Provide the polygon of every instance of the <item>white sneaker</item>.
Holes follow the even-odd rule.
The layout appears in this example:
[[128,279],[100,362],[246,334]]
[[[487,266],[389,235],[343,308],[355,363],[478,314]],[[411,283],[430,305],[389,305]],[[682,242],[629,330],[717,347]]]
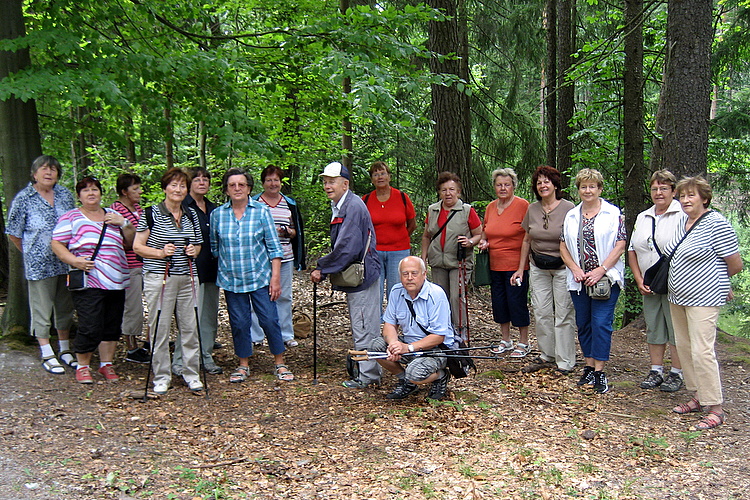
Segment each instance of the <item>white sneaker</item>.
[[169,388],[169,385],[165,383],[158,383],[154,385],[154,393],[161,395],[163,395],[167,393]]
[[287,347],[296,347],[300,344],[295,340],[293,339],[291,340],[285,341],[286,348]]
[[204,387],[203,383],[199,380],[192,380],[188,382],[187,382],[189,389],[194,392],[198,392],[203,391]]

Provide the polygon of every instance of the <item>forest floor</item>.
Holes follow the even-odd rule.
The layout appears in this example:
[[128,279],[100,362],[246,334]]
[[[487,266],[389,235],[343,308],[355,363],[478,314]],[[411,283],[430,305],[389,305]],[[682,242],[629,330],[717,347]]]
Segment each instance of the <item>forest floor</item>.
[[[424,391],[399,403],[383,399],[395,380],[386,375],[382,387],[355,391],[340,386],[346,375],[344,360],[350,341],[344,297],[322,284],[318,292],[318,384],[313,384],[312,336],[288,351],[287,361],[297,377],[293,383],[278,382],[272,375],[272,358],[264,347],[251,360],[251,376],[243,384],[229,384],[228,373],[236,366],[225,310],[221,316],[219,340],[226,346],[215,354],[225,374],[208,376],[208,397],[193,396],[178,379],[168,394],[142,403],[131,395],[143,391],[148,366],[122,362],[116,364],[120,382],[78,386],[71,371],[64,376],[49,375],[40,368],[36,348],[14,350],[0,345],[0,499],[239,499],[246,498],[341,499],[490,499],[735,499],[748,498],[750,443],[750,343],[721,333],[718,344],[728,416],[726,424],[710,431],[694,431],[699,415],[678,416],[670,408],[690,398],[685,389],[673,394],[641,390],[638,385],[649,369],[643,325],[631,325],[613,335],[612,359],[607,369],[612,388],[608,394],[595,396],[590,387],[576,387],[581,367],[567,377],[548,367],[530,374],[520,371],[537,353],[524,360],[477,360],[478,374],[450,382],[451,401],[425,403]],[[498,340],[498,328],[492,321],[486,289],[470,296],[472,345],[484,345]],[[312,287],[303,275],[295,277],[295,304],[312,315]]]

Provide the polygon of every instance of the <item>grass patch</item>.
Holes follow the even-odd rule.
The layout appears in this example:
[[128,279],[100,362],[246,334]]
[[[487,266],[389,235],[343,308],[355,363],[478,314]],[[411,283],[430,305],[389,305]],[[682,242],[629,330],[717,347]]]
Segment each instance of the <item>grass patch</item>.
[[478,374],[477,377],[482,378],[491,378],[499,380],[505,380],[506,376],[505,372],[498,370],[488,370]]

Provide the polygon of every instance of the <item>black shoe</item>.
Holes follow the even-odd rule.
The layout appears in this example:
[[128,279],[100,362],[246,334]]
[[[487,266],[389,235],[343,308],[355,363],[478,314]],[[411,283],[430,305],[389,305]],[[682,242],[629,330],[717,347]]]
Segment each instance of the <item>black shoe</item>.
[[645,389],[653,389],[659,386],[664,382],[664,378],[660,372],[655,370],[651,370],[645,379],[640,383],[640,388]]
[[594,371],[594,368],[590,366],[585,366],[583,369],[583,373],[580,379],[578,380],[577,385],[580,386],[594,384],[594,379],[593,375]]
[[604,372],[602,371],[594,371],[592,375],[594,379],[594,389],[596,393],[602,394],[607,393],[609,389],[608,380]]
[[145,348],[139,348],[134,350],[128,350],[125,359],[126,361],[131,362],[137,363],[146,364],[150,362],[150,354]]
[[430,390],[426,398],[427,399],[439,401],[445,399],[447,396],[447,385],[450,378],[450,371],[446,368],[443,369],[444,375],[432,383]]
[[394,390],[386,396],[387,399],[398,400],[404,399],[410,395],[415,393],[419,391],[419,387],[415,384],[404,379],[400,380],[398,384]]
[[670,372],[666,377],[660,387],[660,390],[666,392],[675,392],[683,387],[683,379],[681,375],[674,372]]
[[217,350],[223,348],[224,346],[223,344],[219,342],[215,342],[213,346],[213,350]]

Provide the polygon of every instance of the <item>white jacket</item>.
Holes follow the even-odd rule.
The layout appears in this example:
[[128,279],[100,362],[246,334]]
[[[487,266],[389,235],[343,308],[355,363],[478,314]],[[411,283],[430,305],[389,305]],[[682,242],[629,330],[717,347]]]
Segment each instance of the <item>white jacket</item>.
[[[594,236],[597,255],[600,265],[605,260],[614,248],[619,227],[621,213],[619,208],[602,199],[600,212],[594,220]],[[580,263],[578,237],[582,203],[572,209],[566,214],[563,226],[564,239],[569,252],[576,263]],[[623,290],[624,286],[624,259],[622,255],[615,265],[607,271],[606,275]],[[575,281],[572,271],[567,269],[567,290],[581,292],[582,284]]]

